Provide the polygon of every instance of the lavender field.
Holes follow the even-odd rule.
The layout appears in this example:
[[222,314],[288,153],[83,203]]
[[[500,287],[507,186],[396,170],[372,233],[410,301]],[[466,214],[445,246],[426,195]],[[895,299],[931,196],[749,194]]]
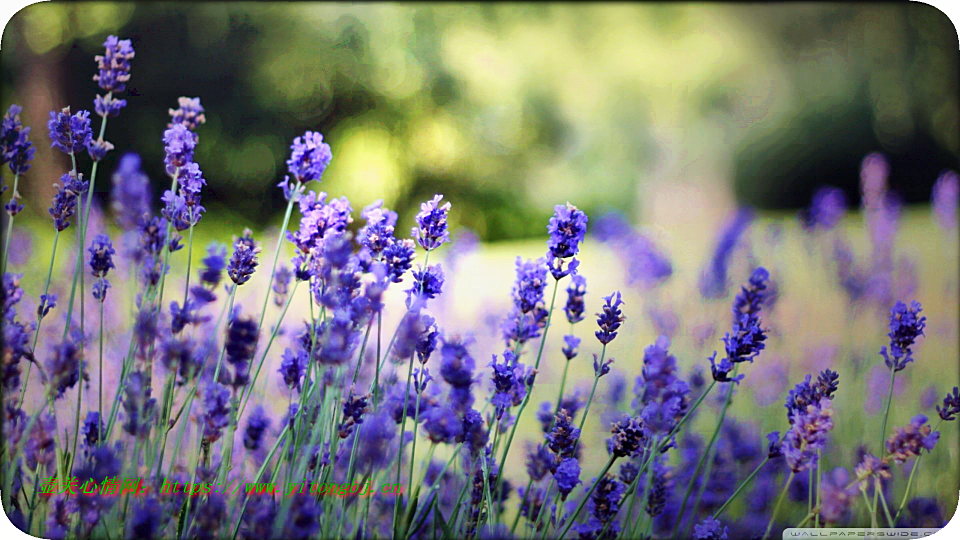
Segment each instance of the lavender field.
[[[360,201],[334,189],[353,180],[334,177],[339,147],[315,128],[285,142],[285,169],[261,181],[283,196],[286,210],[264,227],[222,201],[201,156],[213,103],[191,95],[170,103],[163,130],[137,134],[163,157],[153,163],[110,134],[135,104],[126,87],[138,76],[139,42],[110,35],[90,65],[90,94],[70,99],[88,108],[55,108],[45,124],[26,125],[24,108],[8,102],[0,133],[3,161],[3,418],[2,503],[7,517],[21,531],[42,538],[584,538],[779,538],[786,527],[943,527],[957,511],[960,467],[958,199],[960,178],[952,169],[940,172],[925,204],[907,204],[888,179],[898,173],[883,151],[847,157],[859,163],[858,198],[819,180],[808,206],[798,213],[710,202],[710,196],[663,186],[649,193],[668,202],[642,217],[557,198],[534,239],[483,241],[467,226],[459,197],[440,192],[399,215],[375,195]],[[24,186],[52,185],[52,200],[25,201]],[[37,175],[40,147],[45,150],[56,178]],[[276,486],[276,494],[256,493],[251,484]]]

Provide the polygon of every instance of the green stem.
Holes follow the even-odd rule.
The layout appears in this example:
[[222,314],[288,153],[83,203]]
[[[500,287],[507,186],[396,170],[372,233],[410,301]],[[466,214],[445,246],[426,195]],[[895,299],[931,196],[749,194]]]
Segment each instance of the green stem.
[[879,492],[880,501],[889,527],[893,528],[895,527],[893,518],[891,516],[884,494],[883,495],[879,479],[874,478],[874,486],[875,492]]
[[192,257],[192,248],[194,232],[193,215],[193,210],[191,207],[190,214],[191,223],[189,230],[187,252],[187,262],[185,278],[185,284],[183,302],[183,307],[186,308],[188,298],[189,294]]
[[[254,376],[249,383],[248,388],[253,388],[257,381],[260,373],[265,362],[266,357],[275,339],[279,332],[283,320],[290,306],[299,283],[299,281],[295,281],[290,293],[281,312],[280,317],[271,333],[271,335],[258,363],[257,368],[254,373]],[[245,409],[247,403],[252,392],[246,392],[246,387],[241,390],[241,398],[240,396],[241,405],[237,417],[239,418]]]
[[[278,237],[271,266],[270,277],[268,282],[261,312],[260,320],[258,324],[258,330],[261,328],[266,314],[273,283],[275,272],[285,233],[287,229],[296,197],[291,196],[288,202],[283,221]],[[294,193],[299,191],[300,185],[299,181],[294,189]]]
[[[712,436],[699,461],[696,467],[686,490],[673,531],[670,538],[676,538],[690,496],[695,482],[699,476],[700,471],[707,460],[708,456],[712,456],[712,451],[720,432],[727,411],[731,401],[735,383],[730,382],[730,387],[728,391],[726,399]],[[688,527],[694,522],[696,510],[704,489],[701,489],[695,502]],[[739,366],[739,363],[734,367],[733,376],[736,377]],[[701,488],[706,486],[708,477],[706,475],[703,480]],[[712,468],[712,459],[709,466]]]
[[772,513],[762,540],[766,540],[769,536],[780,507],[791,483],[795,473],[791,472],[787,479],[775,506]]
[[102,446],[103,442],[103,428],[105,427],[103,423],[103,306],[104,300],[102,297],[99,307],[99,366],[98,389],[99,398],[98,403],[98,441]]
[[762,461],[739,486],[736,490],[727,500],[715,513],[713,516],[715,520],[720,516],[729,504],[735,500],[740,493],[753,479],[767,462],[770,456],[766,456]]
[[[882,454],[884,449],[884,442],[886,438],[886,433],[889,414],[891,406],[893,392],[896,372],[895,366],[890,368],[890,379],[887,398],[883,417],[880,444],[878,454]],[[877,510],[878,502],[878,490],[874,491],[872,510],[874,519],[876,518],[875,514]]]
[[[400,444],[398,444],[398,452],[396,478],[396,483],[400,485],[401,475],[403,444],[403,440],[407,415],[406,413],[409,399],[409,392],[413,365],[414,355],[411,355],[409,361],[405,392],[402,413],[402,417],[400,433]],[[398,523],[397,523],[402,496],[402,492],[395,497],[393,521],[391,530],[396,531]]]
[[[54,238],[50,262],[48,267],[48,271],[43,295],[46,296],[49,292],[49,285],[50,285],[60,231],[56,231]],[[21,388],[17,408],[22,407],[25,393],[29,379],[33,362],[29,362]],[[45,317],[40,316],[38,312],[38,318],[32,345],[30,350],[35,353],[41,327],[42,321]]]
[[[529,401],[532,390],[532,383],[527,389],[526,395],[524,399],[521,403],[502,454],[499,463],[505,464],[510,449],[518,426],[520,423],[521,417]],[[559,280],[555,280],[555,285],[553,290],[551,302],[538,353],[534,366],[534,372],[538,371],[544,347],[551,324],[552,314],[554,310],[559,282]],[[504,475],[500,474],[497,478],[496,486],[493,493],[498,494],[502,484],[502,480]]]

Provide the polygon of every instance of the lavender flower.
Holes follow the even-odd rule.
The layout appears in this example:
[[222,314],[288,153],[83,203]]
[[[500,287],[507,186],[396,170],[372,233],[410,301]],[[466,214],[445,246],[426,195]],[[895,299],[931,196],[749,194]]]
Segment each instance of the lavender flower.
[[93,276],[100,278],[105,277],[110,269],[115,267],[112,258],[115,253],[112,243],[106,234],[99,234],[94,239],[88,250],[90,254],[90,265]]
[[620,308],[622,304],[621,295],[619,291],[603,298],[605,303],[602,307],[602,313],[597,314],[597,323],[600,328],[595,334],[600,343],[605,345],[610,343],[617,335],[617,331],[625,318],[622,314]]
[[[320,181],[323,173],[332,159],[332,154],[330,146],[323,142],[323,135],[318,132],[308,131],[301,137],[295,138],[291,147],[291,155],[287,162],[288,170],[298,184],[304,184],[314,181]],[[288,179],[284,181],[289,186]]]
[[326,202],[327,193],[321,193],[311,192],[298,200],[301,217],[299,230],[295,232],[287,231],[287,238],[304,254],[320,254],[323,250],[323,245],[326,238],[342,235],[352,220],[350,202],[344,197]]
[[407,297],[406,304],[409,309],[414,302],[425,302],[426,300],[433,299],[441,294],[444,281],[444,275],[440,264],[430,265],[425,269],[421,267],[417,270],[413,271],[413,282],[411,288],[406,291]]
[[819,486],[821,499],[820,508],[820,518],[827,523],[839,523],[847,520],[851,505],[855,502],[858,494],[856,485],[850,485],[850,476],[846,469],[839,467],[827,474],[821,473],[821,479]]
[[749,226],[753,219],[753,211],[742,207],[728,220],[721,230],[715,246],[712,258],[702,272],[699,283],[700,294],[705,298],[718,298],[726,295],[728,284],[727,273],[731,256],[741,236]]
[[642,422],[637,418],[625,418],[614,424],[611,429],[612,436],[607,442],[608,449],[614,456],[621,457],[635,456],[641,449],[645,443],[647,438]]
[[435,443],[452,443],[462,436],[464,432],[463,423],[454,410],[448,406],[438,406],[430,409],[421,415],[423,422],[423,427],[429,439]]
[[896,428],[895,432],[886,441],[886,450],[898,463],[902,463],[914,456],[919,456],[922,450],[932,451],[940,436],[939,430],[934,432],[928,423],[925,415],[920,414],[913,417],[907,426]]
[[846,205],[846,198],[844,192],[838,188],[826,186],[818,189],[814,194],[811,206],[803,211],[800,216],[801,224],[805,230],[812,232],[821,229],[828,231],[834,228],[844,216]]
[[288,347],[283,354],[281,365],[278,371],[282,374],[285,385],[290,389],[295,389],[300,392],[301,382],[306,371],[308,359],[308,352],[300,350],[295,353]]
[[124,398],[122,404],[124,412],[124,421],[122,425],[123,431],[142,440],[148,436],[155,417],[156,409],[156,400],[150,397],[151,391],[148,378],[142,372],[136,371],[128,376],[124,390]]
[[52,353],[47,364],[47,372],[50,379],[50,391],[55,398],[60,398],[68,388],[75,386],[80,379],[83,362],[79,340],[79,336],[68,335],[62,342],[53,347]]
[[[4,116],[0,125],[0,159],[9,166],[12,173],[17,174],[23,174],[29,169],[36,150],[29,138],[31,128],[22,126],[19,115],[23,108],[18,105],[11,105]],[[11,213],[15,215],[19,210]],[[13,195],[18,198],[18,193]]]
[[794,473],[806,470],[817,465],[817,455],[816,450],[824,448],[827,434],[833,427],[831,403],[829,399],[822,399],[819,403],[807,405],[806,410],[794,416],[793,423],[784,440],[783,451],[788,465]]
[[252,233],[249,229],[245,229],[242,236],[235,239],[234,246],[234,251],[227,268],[228,275],[235,284],[241,285],[247,282],[254,272],[258,264],[257,257],[261,249],[259,245],[253,240]]
[[287,265],[281,263],[275,274],[272,289],[274,293],[274,304],[279,307],[283,305],[289,292],[289,286],[294,274]]
[[76,208],[78,197],[86,192],[89,183],[83,180],[82,174],[75,175],[71,172],[62,176],[60,180],[61,184],[53,199],[53,203],[49,210],[49,212],[54,219],[54,224],[57,231],[63,231],[70,225],[69,218],[72,217]]
[[891,478],[891,474],[889,470],[889,466],[886,461],[878,458],[870,454],[865,454],[861,462],[855,469],[856,478],[858,481],[860,489],[867,489],[869,478],[875,478],[883,481]]
[[952,393],[947,393],[946,397],[943,400],[943,405],[942,409],[938,404],[936,407],[938,414],[943,421],[951,421],[955,419],[955,415],[960,414],[960,390],[958,387],[954,387]]
[[173,175],[177,169],[183,167],[193,161],[193,154],[197,143],[194,135],[185,125],[176,123],[164,131],[163,140],[165,147],[165,157],[164,161],[166,168],[168,174]]
[[227,426],[230,412],[229,401],[230,392],[227,388],[215,382],[210,382],[205,387],[202,398],[202,404],[203,444],[210,444],[215,442],[221,437],[223,428]]
[[[204,109],[200,103],[200,97],[191,98],[183,96],[178,98],[178,109],[168,109],[171,121],[167,128],[171,128],[176,124],[181,124],[193,133],[200,125],[205,124],[206,120],[204,113]],[[196,140],[196,133],[194,137]]]
[[256,352],[259,335],[258,323],[254,317],[244,317],[239,315],[239,306],[230,320],[224,347],[226,354],[226,362],[233,366],[234,370],[232,385],[236,390],[246,385],[249,381],[249,366]]
[[87,151],[92,161],[97,162],[102,161],[108,152],[114,149],[113,144],[100,138],[90,141],[87,145]]
[[130,60],[136,56],[130,40],[120,40],[117,36],[110,35],[104,43],[105,54],[94,56],[98,66],[98,72],[92,79],[97,82],[100,88],[108,92],[121,92],[125,90],[125,84],[130,80]]
[[889,353],[886,346],[882,347],[880,353],[884,357],[887,367],[896,371],[901,371],[913,360],[911,348],[917,338],[922,335],[926,324],[926,317],[918,316],[922,308],[919,302],[913,301],[909,308],[902,302],[898,301],[891,310],[889,329],[890,344]]
[[489,366],[493,368],[493,373],[491,377],[492,389],[494,393],[490,403],[495,407],[497,420],[501,418],[505,410],[513,405],[513,395],[519,392],[525,393],[526,389],[523,379],[523,365],[518,363],[516,355],[507,348],[503,353],[503,361],[499,363],[495,354]]
[[440,205],[443,196],[438,194],[431,200],[421,204],[421,210],[416,216],[417,227],[413,228],[412,235],[424,250],[431,251],[444,243],[450,240],[447,224],[447,216],[451,206],[449,202]]
[[382,253],[382,259],[387,267],[387,275],[392,283],[400,283],[404,274],[411,268],[413,260],[415,256],[415,245],[413,241],[409,239],[391,241],[384,249]]
[[117,168],[112,177],[111,204],[117,224],[123,229],[128,230],[136,227],[145,214],[149,214],[151,206],[151,191],[149,178],[141,171],[141,159],[137,154],[129,153],[121,157]]
[[[548,265],[554,278],[558,280],[571,273],[576,274],[578,263],[575,257],[579,251],[579,245],[585,237],[588,218],[585,213],[569,203],[555,206],[555,212],[548,223],[547,229],[550,236],[548,240]],[[564,269],[565,259],[571,259]]]
[[627,282],[631,285],[638,284],[645,288],[651,288],[660,285],[672,276],[673,270],[671,262],[653,240],[637,231],[618,213],[610,212],[599,218],[594,229],[597,237],[603,242],[611,245],[623,264],[627,269]]
[[562,349],[562,353],[568,361],[577,356],[581,339],[572,335],[564,335],[564,345]]
[[760,312],[766,299],[767,282],[770,275],[764,267],[757,267],[751,275],[748,285],[743,287],[736,297],[733,304],[733,315],[734,321],[731,332],[726,333],[723,339],[725,346],[726,357],[719,362],[715,361],[716,353],[710,358],[712,374],[716,382],[739,382],[744,376],[729,377],[729,373],[733,370],[734,364],[746,361],[751,361],[765,348],[766,330],[761,327]]
[[53,293],[49,294],[44,294],[40,296],[40,300],[37,309],[38,320],[46,316],[50,311],[56,307],[57,295]]
[[931,199],[934,215],[939,226],[945,230],[954,229],[957,225],[957,214],[958,200],[960,200],[960,178],[955,171],[944,171],[937,180],[933,187]]
[[574,324],[583,320],[583,314],[585,310],[585,306],[584,297],[586,293],[586,279],[580,273],[572,277],[571,282],[566,290],[568,297],[564,309],[568,322]]
[[561,409],[556,415],[554,424],[552,430],[545,437],[549,449],[557,455],[558,461],[564,458],[573,457],[574,448],[577,444],[580,437],[580,429],[573,426],[572,418],[566,410]]
[[722,523],[709,515],[701,523],[694,526],[694,540],[728,540],[728,528],[722,525]]
[[554,478],[561,496],[561,500],[565,500],[569,494],[577,485],[581,483],[580,476],[580,466],[576,459],[571,457],[561,460],[554,473]]
[[51,110],[48,125],[49,134],[51,141],[51,147],[55,147],[68,154],[75,154],[85,150],[92,137],[92,131],[90,125],[89,112],[84,110],[72,115],[69,107],[65,107],[60,113]]
[[344,401],[342,408],[342,421],[339,428],[339,435],[341,439],[347,438],[352,431],[355,425],[359,425],[363,423],[363,415],[368,411],[369,405],[369,395],[355,395],[352,388],[348,396]]

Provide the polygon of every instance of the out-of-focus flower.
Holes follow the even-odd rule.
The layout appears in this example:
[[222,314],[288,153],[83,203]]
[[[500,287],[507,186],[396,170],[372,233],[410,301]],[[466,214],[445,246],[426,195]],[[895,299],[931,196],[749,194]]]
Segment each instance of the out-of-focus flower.
[[694,540],[727,540],[728,527],[722,526],[721,522],[712,517],[708,516],[701,523],[694,526]]
[[127,153],[121,157],[117,168],[112,177],[111,204],[117,224],[125,230],[135,229],[143,216],[150,213],[151,201],[151,191],[149,178],[141,171],[141,160],[137,154]]
[[258,324],[254,316],[245,317],[240,315],[238,308],[231,317],[224,346],[226,354],[226,362],[234,367],[232,386],[237,390],[249,383],[249,368],[255,354],[259,337]]
[[850,507],[856,500],[858,494],[856,484],[851,485],[848,471],[844,468],[837,468],[829,473],[821,473],[821,480],[819,484],[820,498],[820,518],[827,523],[842,523],[848,519]]
[[720,298],[726,294],[728,286],[728,279],[727,275],[731,256],[741,236],[747,229],[753,220],[753,211],[742,207],[728,220],[721,230],[715,246],[713,255],[707,265],[702,271],[699,283],[700,294],[705,298]]
[[831,401],[825,398],[818,403],[807,405],[806,410],[795,415],[791,429],[787,432],[782,449],[788,465],[794,472],[804,471],[816,465],[818,460],[816,450],[824,448],[827,434],[833,427]]
[[564,309],[567,319],[570,324],[574,324],[583,320],[583,316],[585,309],[585,304],[584,299],[586,292],[586,278],[580,274],[572,276],[571,282],[566,290],[568,296]]
[[957,225],[957,215],[958,201],[960,201],[960,178],[955,171],[945,171],[940,176],[933,187],[931,199],[934,215],[939,226],[945,230],[954,229]]
[[806,231],[813,232],[821,229],[827,231],[833,229],[843,217],[846,207],[846,198],[843,191],[834,187],[826,186],[818,189],[814,194],[811,206],[800,213],[801,224]]
[[872,478],[883,480],[891,478],[888,464],[884,461],[870,454],[865,454],[862,460],[855,469],[855,474],[859,484],[860,489],[866,489],[869,484],[868,481]]
[[554,473],[554,478],[561,496],[561,500],[565,500],[569,494],[577,485],[581,483],[580,476],[580,466],[576,459],[571,457],[562,460],[557,467]]

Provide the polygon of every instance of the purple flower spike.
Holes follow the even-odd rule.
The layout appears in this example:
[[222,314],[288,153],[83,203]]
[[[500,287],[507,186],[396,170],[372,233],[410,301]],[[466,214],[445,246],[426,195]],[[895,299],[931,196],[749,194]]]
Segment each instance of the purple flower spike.
[[167,113],[171,116],[171,121],[168,127],[173,127],[174,124],[181,124],[192,132],[207,121],[204,114],[204,109],[200,103],[200,97],[190,98],[182,96],[178,98],[178,109],[169,109]]
[[936,409],[941,419],[945,421],[951,421],[955,419],[957,414],[960,414],[960,389],[957,387],[953,387],[952,394],[948,393],[944,399],[942,408],[938,405]]
[[708,515],[701,523],[694,526],[694,540],[728,540],[728,527],[722,526],[721,522]]
[[913,417],[907,426],[897,428],[894,433],[886,441],[887,452],[892,455],[893,459],[899,463],[903,463],[911,457],[919,456],[922,450],[932,451],[939,439],[940,435],[939,431],[934,432],[928,423],[925,415],[920,414]]
[[918,315],[923,310],[919,302],[913,301],[909,308],[902,302],[898,301],[891,310],[890,321],[888,335],[890,339],[889,352],[886,346],[882,347],[880,353],[884,358],[887,367],[896,371],[901,371],[913,360],[911,347],[919,336],[924,335],[923,331],[926,325],[926,317]]
[[116,36],[110,35],[104,43],[105,54],[94,56],[98,66],[98,72],[92,79],[97,82],[100,88],[108,92],[121,92],[125,90],[125,84],[130,80],[130,60],[134,58],[135,52],[132,46],[131,40],[121,40]]
[[618,291],[604,298],[605,303],[602,307],[602,312],[597,314],[597,323],[600,328],[595,334],[600,343],[606,345],[613,341],[617,335],[617,331],[625,319],[621,312],[620,307],[623,303],[621,299],[621,293]]
[[447,216],[451,206],[450,202],[440,205],[443,196],[438,194],[431,200],[421,204],[421,210],[416,216],[417,227],[413,228],[412,235],[424,250],[429,251],[437,248],[444,243],[450,240],[447,223]]
[[[308,131],[301,137],[295,138],[291,147],[291,157],[286,161],[289,172],[298,184],[305,184],[314,181],[320,181],[325,170],[333,158],[330,146],[324,142],[322,134],[318,132]],[[289,177],[281,183],[286,193],[289,187]]]
[[227,272],[232,281],[236,284],[241,285],[247,282],[254,272],[258,264],[257,258],[261,249],[259,245],[253,240],[252,233],[249,229],[245,229],[243,235],[235,240],[234,245],[234,252],[227,267]]
[[[585,237],[588,219],[585,213],[569,203],[555,206],[555,213],[549,221],[547,228],[549,234],[547,259],[553,277],[558,280],[569,274],[575,274],[578,263],[574,257],[579,251],[579,246]],[[568,262],[564,260],[572,259]]]
[[801,224],[806,231],[813,232],[820,230],[828,231],[834,228],[842,219],[846,209],[846,198],[844,192],[838,188],[826,186],[818,189],[814,194],[811,206],[803,211],[800,216]]
[[[0,127],[0,158],[3,163],[7,163],[11,171],[15,174],[22,174],[29,170],[35,151],[33,144],[29,139],[31,128],[22,126],[19,115],[23,108],[15,104],[10,106],[3,118]],[[13,195],[18,198],[18,193]]]
[[55,147],[68,154],[76,154],[86,149],[92,137],[92,132],[88,111],[83,110],[71,115],[70,107],[66,107],[60,112],[51,111],[48,123],[49,134],[51,141],[51,147]]

